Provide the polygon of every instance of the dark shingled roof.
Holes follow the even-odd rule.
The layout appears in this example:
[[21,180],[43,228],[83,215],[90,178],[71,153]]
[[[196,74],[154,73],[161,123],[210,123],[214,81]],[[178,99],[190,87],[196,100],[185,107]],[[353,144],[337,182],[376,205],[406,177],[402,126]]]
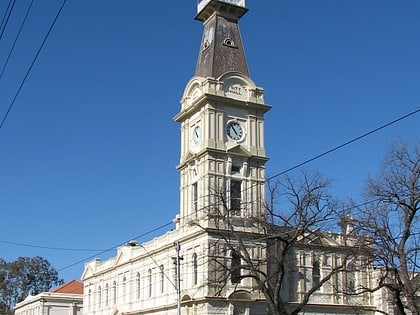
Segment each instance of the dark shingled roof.
[[249,73],[243,46],[238,24],[238,20],[245,13],[247,9],[224,3],[213,0],[206,7],[203,12],[209,11],[209,15],[204,17],[199,14],[197,19],[204,20],[204,29],[196,70],[196,75],[204,78],[209,77],[217,78],[228,72],[238,72],[249,77]]

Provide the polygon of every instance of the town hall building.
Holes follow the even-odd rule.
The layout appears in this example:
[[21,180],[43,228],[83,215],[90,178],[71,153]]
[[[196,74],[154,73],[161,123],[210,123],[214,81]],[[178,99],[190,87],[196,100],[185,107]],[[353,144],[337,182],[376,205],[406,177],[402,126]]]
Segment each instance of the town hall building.
[[[255,264],[263,274],[270,271],[270,262],[267,258],[268,240],[263,230],[265,219],[265,167],[267,160],[264,140],[265,116],[272,107],[264,102],[264,90],[256,85],[250,77],[238,22],[248,11],[243,0],[200,0],[195,20],[201,21],[204,26],[195,74],[186,85],[181,101],[180,111],[174,118],[180,125],[180,160],[177,166],[180,176],[180,211],[174,220],[176,229],[142,244],[132,241],[119,248],[116,256],[104,261],[97,259],[86,264],[82,277],[84,284],[84,314],[91,315],[119,314],[192,315],[257,315],[270,313],[264,294],[255,279],[245,276],[252,271],[242,268],[242,261],[246,258]],[[304,291],[319,280],[325,270],[340,261],[340,256],[345,255],[348,239],[345,235],[314,231],[301,246],[296,247],[289,255],[294,264],[286,272],[288,286],[282,289],[282,299],[290,304],[299,303]],[[326,285],[316,291],[304,310],[306,314],[375,314],[373,297],[369,292],[352,298],[336,287],[355,286],[359,283],[372,281],[370,266],[333,277],[334,285]]]

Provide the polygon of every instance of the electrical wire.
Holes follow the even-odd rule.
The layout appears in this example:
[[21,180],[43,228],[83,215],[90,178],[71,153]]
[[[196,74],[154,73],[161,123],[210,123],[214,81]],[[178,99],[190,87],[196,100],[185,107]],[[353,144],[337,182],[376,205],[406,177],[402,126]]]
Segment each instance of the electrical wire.
[[9,1],[9,3],[8,8],[7,8],[1,24],[0,27],[1,32],[0,33],[0,41],[2,38],[6,28],[12,12],[15,4],[16,2],[16,0],[12,0],[14,1]]
[[[129,241],[125,241],[125,242],[119,244],[111,247],[96,254],[97,255],[90,256],[64,267],[57,270],[59,272],[67,269],[76,265],[94,258],[98,256],[99,255],[106,253],[119,247],[127,243]],[[138,239],[157,231],[174,223],[172,222],[168,222],[158,227],[148,231],[144,233],[133,238],[130,238],[130,240],[134,239]]]
[[45,246],[29,244],[13,242],[10,241],[0,240],[0,243],[17,246],[26,247],[36,248],[43,249],[53,250],[66,251],[79,251],[77,252],[85,251],[94,252],[103,251],[100,249],[96,249],[76,248],[71,248],[55,247]]
[[31,1],[27,9],[25,16],[13,43],[5,62],[0,73],[0,79],[2,78],[9,61],[9,60],[19,38],[23,28],[26,22],[28,16],[31,10],[34,0],[31,0]]
[[0,125],[0,129],[2,128],[5,122],[9,115],[9,114],[13,107],[17,98],[21,91],[34,65],[36,61],[39,56],[41,51],[45,44],[46,40],[47,40],[61,13],[67,1],[68,0],[64,0],[61,6],[51,24],[40,46],[37,51],[37,52],[30,65],[19,87],[5,114],[2,119]]
[[396,123],[416,114],[420,112],[420,108],[415,110],[392,121],[384,124],[372,130],[365,133],[346,142],[340,145],[334,147],[328,150],[313,157],[291,167],[285,170],[274,175],[267,179],[268,181],[285,174],[300,167],[320,158],[331,153],[351,144],[368,136],[379,131]]
[[[336,151],[361,139],[366,137],[387,127],[409,117],[414,115],[419,112],[420,112],[420,108],[389,122],[384,124],[372,130],[350,140],[344,143],[315,156],[303,162],[297,164],[291,167],[272,176],[266,180],[270,180],[287,173],[302,166]],[[128,242],[129,240],[124,242],[117,245],[101,251],[95,255],[88,257],[64,267],[58,270],[59,271],[65,270],[76,265],[94,258],[98,255],[100,255],[115,249],[120,246]],[[138,239],[173,224],[173,222],[169,222],[142,234],[134,238],[130,238],[130,240],[134,239]],[[19,245],[27,246],[31,247],[61,250],[73,250],[71,249],[61,249],[53,247],[32,245],[15,243],[11,242],[1,241],[0,242]],[[347,208],[346,211],[350,211],[352,210],[376,201],[376,200],[365,202],[365,203]]]
[[4,23],[10,8],[14,0],[9,0],[8,6],[7,7],[5,11],[4,12],[2,20],[0,24],[0,30],[2,30]]

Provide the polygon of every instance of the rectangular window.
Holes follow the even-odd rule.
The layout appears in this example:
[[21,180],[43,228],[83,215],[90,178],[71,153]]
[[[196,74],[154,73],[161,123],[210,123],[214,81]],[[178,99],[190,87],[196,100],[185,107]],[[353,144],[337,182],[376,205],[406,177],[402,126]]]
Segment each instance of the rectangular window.
[[230,189],[230,209],[232,213],[233,214],[239,216],[241,212],[241,185],[241,181],[237,180],[231,180]]
[[198,269],[197,254],[194,253],[193,256],[193,284],[196,285],[198,284]]
[[241,279],[241,258],[239,254],[235,251],[232,251],[231,258],[231,283],[234,284],[240,283]]
[[314,260],[313,262],[312,271],[312,286],[314,287],[318,285],[319,285],[320,281],[321,274],[320,269],[320,264],[318,260]]

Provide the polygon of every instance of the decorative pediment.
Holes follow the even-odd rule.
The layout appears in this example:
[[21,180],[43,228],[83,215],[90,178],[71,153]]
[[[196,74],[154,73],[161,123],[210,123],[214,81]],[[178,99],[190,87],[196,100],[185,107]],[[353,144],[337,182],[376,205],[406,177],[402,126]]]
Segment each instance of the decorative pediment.
[[203,89],[203,84],[204,78],[198,77],[197,76],[190,79],[190,80],[187,84],[182,97],[181,102],[182,108],[185,108],[190,106],[198,99],[204,94]]
[[124,262],[125,258],[124,260],[124,254],[122,252],[118,252],[117,256],[115,258],[114,262],[114,266],[117,266],[123,262]]
[[100,261],[99,259],[95,259],[91,261],[90,262],[85,264],[85,267],[83,273],[81,277],[82,281],[84,279],[86,279],[92,276],[96,273],[96,265],[101,262]]
[[224,75],[219,79],[224,83],[222,87],[224,94],[224,96],[236,99],[244,100],[248,100],[250,91],[255,90],[255,84],[248,78],[239,73],[228,73]]
[[228,298],[230,300],[237,300],[246,301],[250,301],[253,299],[251,294],[247,291],[243,290],[239,290],[230,294]]
[[182,302],[191,301],[192,299],[190,295],[188,294],[184,294],[181,299]]
[[195,76],[188,82],[184,91],[181,101],[182,110],[185,110],[195,104],[199,100],[206,95],[215,95],[243,101],[251,102],[260,104],[264,104],[263,93],[264,95],[264,90],[256,86],[254,82],[248,77],[238,72],[228,72],[216,79],[210,77],[206,78]]
[[317,230],[306,233],[302,240],[305,244],[317,245],[321,246],[336,247],[340,246],[340,243],[338,242],[332,237],[325,233],[320,230]]
[[242,146],[240,144],[236,144],[226,150],[228,151],[226,152],[231,153],[236,155],[240,155],[250,157],[252,156],[251,152],[247,150]]
[[218,80],[222,82],[222,89],[224,96],[235,99],[246,101],[251,101],[259,103],[264,103],[263,96],[264,91],[260,88],[256,87],[255,83],[248,77],[238,72],[228,72],[221,76]]

